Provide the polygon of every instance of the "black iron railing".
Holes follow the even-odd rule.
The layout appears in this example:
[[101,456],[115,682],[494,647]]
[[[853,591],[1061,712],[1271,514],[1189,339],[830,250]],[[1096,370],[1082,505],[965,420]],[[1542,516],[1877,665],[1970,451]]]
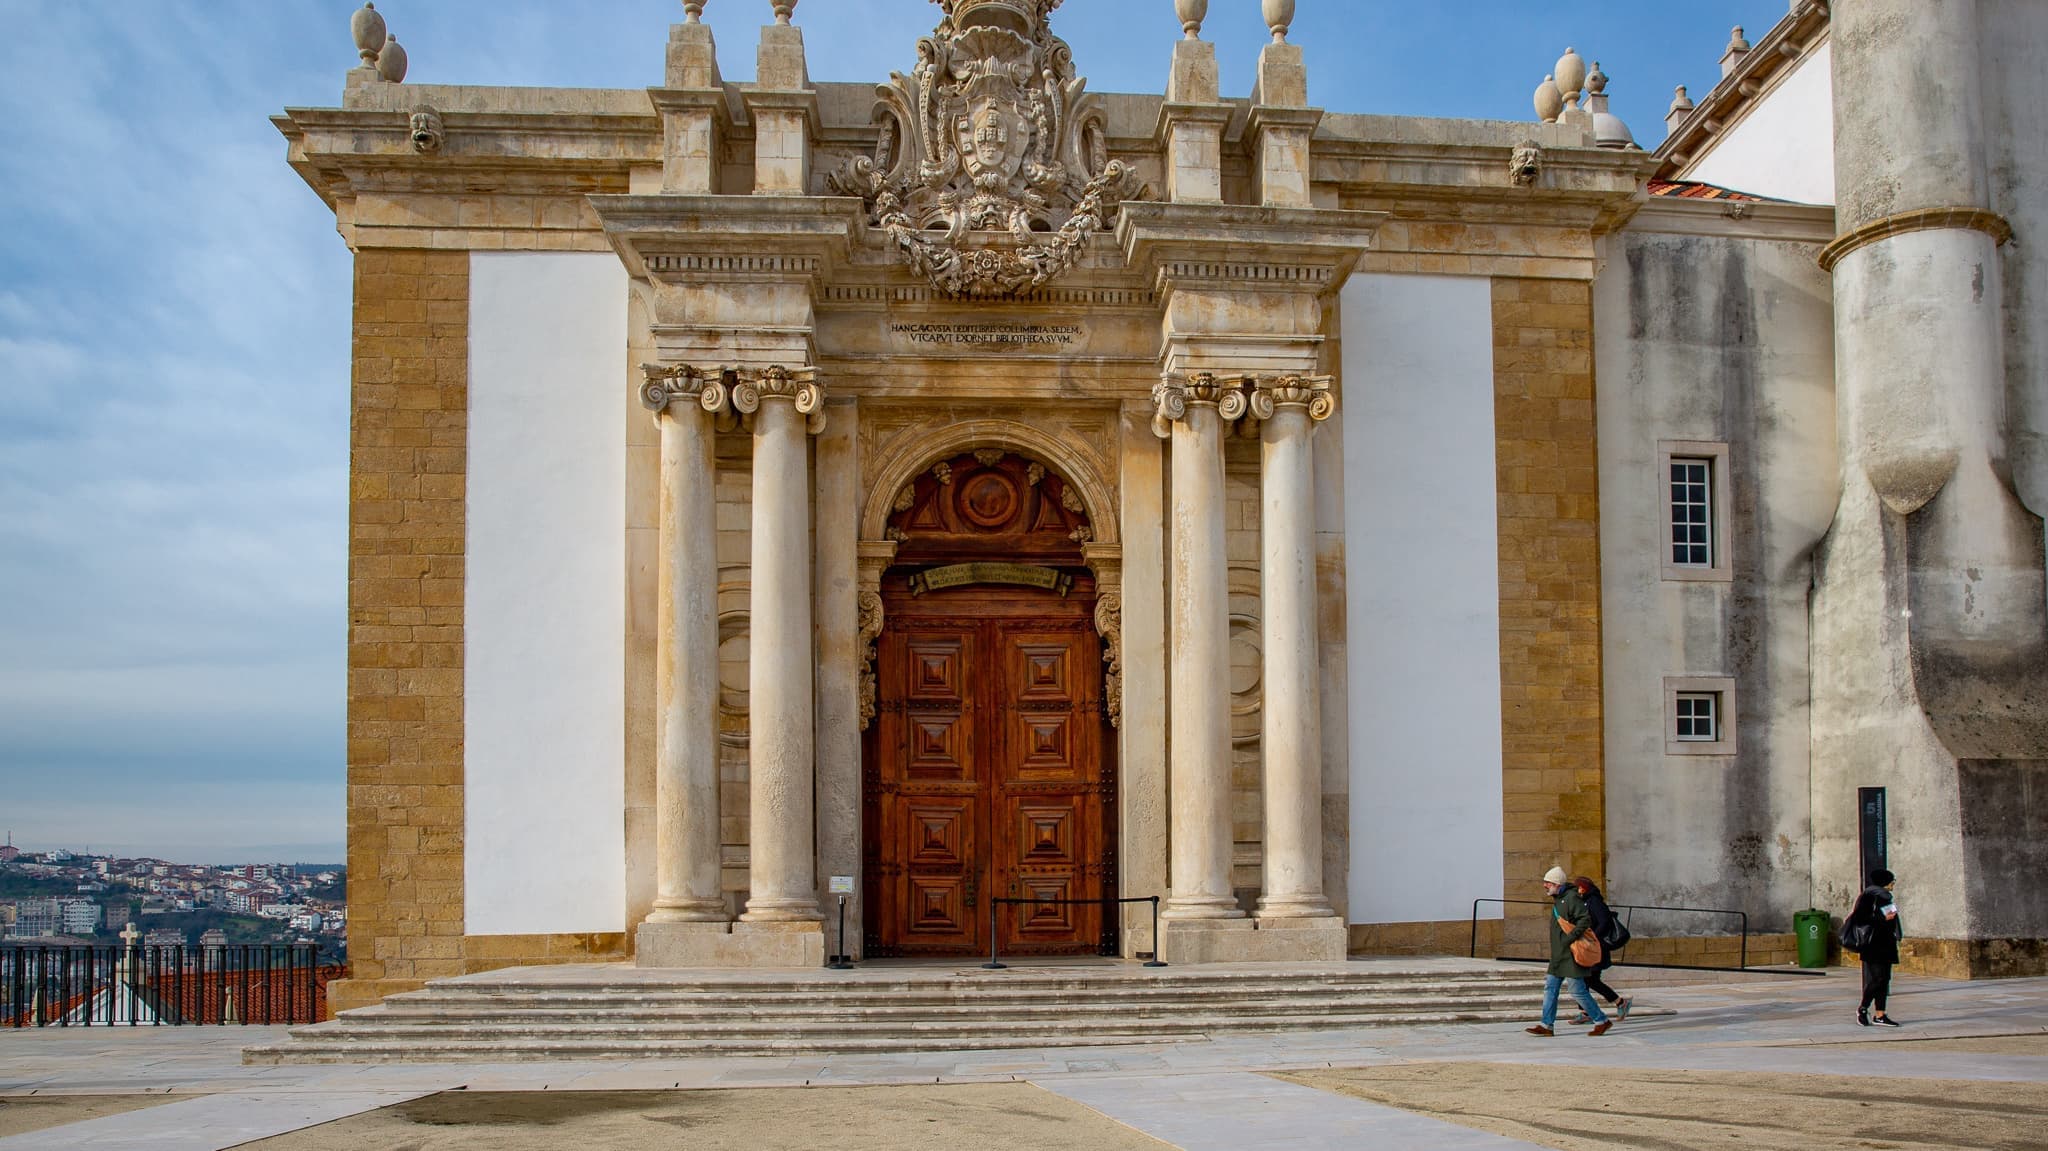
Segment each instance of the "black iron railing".
[[1107,910],[1111,904],[1118,906],[1135,903],[1149,903],[1152,907],[1152,938],[1154,951],[1151,958],[1142,965],[1149,967],[1164,967],[1169,965],[1158,958],[1158,920],[1160,897],[1156,896],[1107,899],[1069,900],[1004,897],[990,899],[989,935],[990,947],[989,961],[981,966],[985,969],[1000,970],[1009,966],[999,961],[998,952],[997,912],[1000,905],[1039,906],[1097,906]]
[[321,963],[317,944],[254,944],[213,946],[0,946],[0,1027],[149,1026],[313,1023],[325,1016],[327,983],[344,972],[342,965]]
[[[1737,918],[1739,922],[1740,943],[1738,969],[1747,969],[1747,945],[1749,933],[1747,913],[1739,910],[1693,908],[1609,903],[1609,909],[1621,914],[1622,924],[1627,928],[1632,913],[1637,910],[1662,913],[1673,913]],[[1479,910],[1481,904],[1503,904],[1552,906],[1552,900],[1514,899],[1482,899],[1474,899],[1471,926],[1470,958],[1477,958]],[[1654,967],[1692,968],[1697,965],[1642,963],[1629,963],[1631,967]],[[1549,957],[1497,956],[1501,959],[1546,960]],[[1618,956],[1627,948],[1625,943],[1622,948],[1613,949],[1612,954]]]

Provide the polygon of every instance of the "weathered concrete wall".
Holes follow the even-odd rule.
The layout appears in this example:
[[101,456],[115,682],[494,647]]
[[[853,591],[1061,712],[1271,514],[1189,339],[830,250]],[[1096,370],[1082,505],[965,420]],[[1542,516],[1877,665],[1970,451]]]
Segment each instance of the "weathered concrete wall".
[[1832,204],[1835,194],[1832,141],[1831,44],[1823,44],[1759,99],[1740,120],[1714,139],[1708,150],[1685,170],[1684,177],[1771,198],[1814,204]]
[[[1821,891],[1839,903],[1858,885],[1854,787],[1891,788],[1891,865],[1914,900],[1909,931],[1950,944],[1924,954],[1951,974],[1986,974],[2040,966],[2048,910],[2004,891],[2048,865],[2037,765],[2048,745],[2048,600],[2040,519],[2020,499],[2027,483],[2038,382],[2035,324],[2024,303],[2033,272],[1986,212],[2039,219],[2038,135],[2028,121],[2042,81],[2027,75],[2048,19],[2039,6],[1965,0],[1871,0],[1836,11],[1836,160],[1846,252],[1835,266],[1844,490],[1833,533],[1822,555],[1814,604],[1816,866]],[[2007,301],[2008,274],[2021,300]]]
[[[2040,65],[2048,56],[2048,7],[2032,0],[1980,0],[1983,86],[1991,207],[2005,217],[2021,238],[2048,234],[2048,115],[2048,73]],[[2023,241],[2001,248],[2008,398],[2012,421],[2009,436],[2014,487],[2035,516],[2048,516],[2048,258]]]
[[[1825,211],[1779,209],[1779,234],[1802,223],[1811,240],[1748,236],[1713,208],[1671,205],[1608,240],[1595,298],[1600,466],[1610,899],[1623,902],[1747,910],[1754,929],[1785,930],[1791,913],[1809,903],[1807,598],[1813,552],[1836,506],[1830,282],[1813,260],[1829,220]],[[1669,441],[1725,443],[1728,472],[1731,572],[1721,580],[1665,578],[1667,483],[1659,446]],[[1734,682],[1734,755],[1667,755],[1665,677],[1731,677]],[[1727,923],[1674,918],[1658,930],[1724,932]]]

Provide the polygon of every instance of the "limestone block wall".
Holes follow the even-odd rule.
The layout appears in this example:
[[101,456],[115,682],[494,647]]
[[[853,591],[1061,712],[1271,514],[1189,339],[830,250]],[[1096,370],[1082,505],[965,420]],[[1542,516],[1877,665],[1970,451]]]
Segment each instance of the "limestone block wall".
[[350,978],[330,985],[331,1009],[343,1011],[422,984],[426,978],[462,973],[464,497],[467,394],[468,254],[372,249],[359,254],[355,265],[351,436],[347,746]]
[[[1594,387],[1592,288],[1586,281],[1495,278],[1492,283],[1499,548],[1505,897],[1542,899],[1539,877],[1554,864],[1574,874],[1604,876],[1606,840],[1602,702],[1600,508]],[[1544,909],[1510,904],[1507,936],[1512,943],[1545,929]]]

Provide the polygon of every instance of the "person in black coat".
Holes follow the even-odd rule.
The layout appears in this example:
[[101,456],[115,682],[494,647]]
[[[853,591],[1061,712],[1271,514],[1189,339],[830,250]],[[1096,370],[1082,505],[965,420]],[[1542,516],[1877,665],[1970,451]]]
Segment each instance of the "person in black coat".
[[[1601,996],[1613,1007],[1616,1019],[1626,1019],[1633,1005],[1631,998],[1622,996],[1605,982],[1601,973],[1613,966],[1611,941],[1619,938],[1618,921],[1607,904],[1599,887],[1589,876],[1579,876],[1574,881],[1592,919],[1592,926],[1601,943],[1601,962],[1585,980],[1588,991]],[[1587,1022],[1586,1016],[1572,1020],[1575,1024]]]
[[1899,959],[1899,944],[1903,934],[1892,890],[1896,879],[1891,871],[1880,868],[1871,873],[1869,886],[1859,896],[1845,924],[1845,931],[1866,927],[1865,939],[1859,951],[1863,973],[1863,988],[1856,1019],[1862,1025],[1902,1026],[1887,1013],[1887,1000],[1893,968]]

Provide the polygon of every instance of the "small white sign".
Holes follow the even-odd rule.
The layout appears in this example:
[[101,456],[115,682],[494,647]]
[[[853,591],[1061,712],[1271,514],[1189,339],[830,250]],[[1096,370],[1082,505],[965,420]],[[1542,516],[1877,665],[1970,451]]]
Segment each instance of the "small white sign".
[[850,876],[830,876],[829,881],[829,894],[854,894],[854,878]]

